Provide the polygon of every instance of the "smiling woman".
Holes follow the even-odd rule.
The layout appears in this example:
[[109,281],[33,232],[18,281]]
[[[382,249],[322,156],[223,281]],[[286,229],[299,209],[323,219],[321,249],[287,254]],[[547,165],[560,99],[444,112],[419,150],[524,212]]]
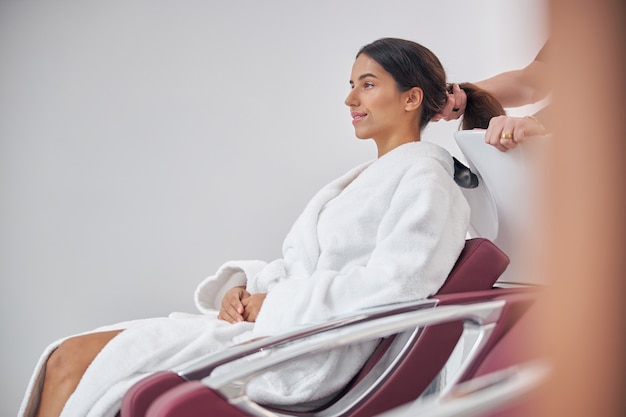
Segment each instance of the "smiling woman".
[[[310,201],[285,237],[282,258],[271,261],[233,261],[225,263],[216,273],[200,283],[195,293],[196,303],[201,315],[192,317],[176,315],[121,323],[54,343],[45,351],[32,378],[19,416],[114,416],[124,392],[146,374],[175,367],[201,355],[226,349],[234,344],[265,336],[283,333],[303,324],[324,321],[331,317],[374,306],[421,299],[432,295],[440,288],[464,247],[470,208],[453,179],[454,170],[452,156],[443,148],[433,143],[420,141],[421,132],[431,118],[446,102],[445,73],[438,59],[427,48],[408,40],[384,38],[363,47],[356,56],[351,75],[352,89],[345,101],[351,112],[356,136],[362,139],[372,138],[377,145],[378,157],[355,167],[320,190]],[[302,404],[322,401],[340,390],[362,366],[376,344],[368,342],[315,356],[261,376],[251,383],[247,394],[256,401],[273,404]]]
[[[441,64],[434,54],[419,44],[391,38],[385,38],[365,46],[360,50],[354,63],[350,82],[352,89],[345,102],[350,108],[357,138],[373,138],[377,145],[379,157],[388,151],[404,143],[419,141],[421,132],[431,118],[445,105],[447,98],[445,73]],[[402,57],[413,56],[411,60]]]

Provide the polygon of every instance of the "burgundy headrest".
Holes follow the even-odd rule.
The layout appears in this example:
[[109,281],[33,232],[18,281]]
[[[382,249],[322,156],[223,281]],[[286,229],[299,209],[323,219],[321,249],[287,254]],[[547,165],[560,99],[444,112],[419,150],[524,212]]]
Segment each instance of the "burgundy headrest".
[[446,294],[471,291],[485,290],[490,289],[507,267],[510,261],[508,256],[489,240],[484,238],[473,238],[466,240],[465,246],[447,279],[437,294]]

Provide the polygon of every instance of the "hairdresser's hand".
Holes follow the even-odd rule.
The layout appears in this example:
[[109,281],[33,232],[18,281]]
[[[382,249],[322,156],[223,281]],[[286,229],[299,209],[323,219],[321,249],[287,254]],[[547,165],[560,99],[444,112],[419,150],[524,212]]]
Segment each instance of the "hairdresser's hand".
[[432,117],[432,121],[438,121],[442,119],[448,121],[460,118],[464,113],[467,102],[467,97],[465,92],[460,88],[458,84],[454,84],[450,86],[452,87],[451,93],[448,93],[448,98],[446,103],[441,112]]
[[266,297],[266,293],[256,293],[258,294],[253,294],[248,297],[243,299],[242,301],[244,308],[243,317],[245,321],[251,322],[255,322],[261,308]]
[[230,289],[225,294],[222,300],[221,308],[218,315],[218,319],[224,320],[232,324],[233,323],[244,321],[244,312],[245,308],[242,300],[250,296],[243,286],[239,286]]
[[491,119],[485,134],[485,142],[494,146],[502,152],[515,148],[518,144],[526,140],[527,137],[532,136],[545,135],[544,128],[536,121],[531,118],[525,118],[506,116],[498,116]]

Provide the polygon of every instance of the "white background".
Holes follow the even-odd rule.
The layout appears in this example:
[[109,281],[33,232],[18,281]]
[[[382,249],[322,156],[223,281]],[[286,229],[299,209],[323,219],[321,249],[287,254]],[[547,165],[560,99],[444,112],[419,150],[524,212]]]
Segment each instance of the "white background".
[[[440,57],[451,82],[476,81],[502,71],[519,68],[530,62],[547,36],[544,5],[541,0],[345,1],[109,1],[105,2],[0,0],[0,316],[2,387],[0,415],[14,415],[39,353],[54,339],[116,321],[166,315],[172,311],[195,312],[192,296],[196,285],[223,262],[232,259],[272,259],[279,257],[282,238],[307,201],[322,185],[359,163],[376,157],[373,142],[355,140],[345,100],[353,57],[361,46],[383,36],[410,38],[428,47]],[[425,129],[425,139],[440,143],[459,156],[451,138],[459,123],[442,121]]]

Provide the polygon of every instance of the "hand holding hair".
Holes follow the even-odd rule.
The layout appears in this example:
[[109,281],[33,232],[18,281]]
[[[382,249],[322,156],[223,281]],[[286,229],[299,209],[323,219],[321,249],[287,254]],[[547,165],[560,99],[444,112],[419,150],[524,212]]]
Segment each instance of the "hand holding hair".
[[459,119],[464,114],[467,102],[466,92],[457,84],[448,84],[448,99],[443,109],[431,119],[434,121],[438,121],[442,119],[447,121]]

